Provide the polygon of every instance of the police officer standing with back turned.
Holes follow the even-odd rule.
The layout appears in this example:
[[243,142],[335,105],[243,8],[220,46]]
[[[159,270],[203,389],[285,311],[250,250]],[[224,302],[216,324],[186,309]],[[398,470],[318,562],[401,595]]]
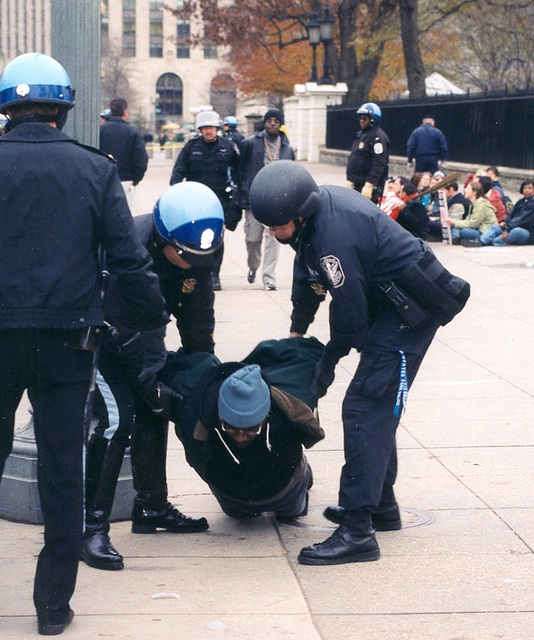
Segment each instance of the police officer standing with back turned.
[[138,329],[153,329],[164,326],[168,320],[157,278],[150,270],[151,258],[138,241],[115,163],[99,151],[81,145],[61,131],[69,111],[74,105],[74,93],[67,73],[56,60],[38,53],[26,53],[9,62],[0,79],[0,111],[9,117],[8,133],[0,138],[0,173],[2,177],[0,257],[0,478],[12,447],[15,413],[25,389],[32,404],[38,457],[38,485],[46,539],[38,559],[34,585],[34,598],[40,635],[61,634],[75,615],[69,605],[74,591],[82,543],[83,523],[83,488],[84,411],[92,376],[93,352],[80,348],[89,328],[103,325],[104,315],[101,294],[101,266],[99,247],[105,252],[107,270],[117,278],[117,287],[124,299],[138,306]]
[[386,133],[380,128],[381,110],[379,106],[374,103],[365,103],[357,111],[360,127],[352,147],[347,165],[346,174],[348,186],[356,190],[376,204],[381,196],[388,176],[390,147],[389,139]]
[[298,559],[302,564],[325,565],[376,560],[380,554],[374,531],[401,529],[401,519],[393,488],[397,472],[395,432],[406,403],[409,389],[438,327],[450,321],[463,307],[469,295],[469,284],[445,270],[425,243],[410,234],[361,195],[342,187],[330,186],[318,187],[306,169],[294,163],[281,161],[267,166],[258,174],[251,187],[250,201],[253,214],[260,222],[269,226],[272,234],[279,242],[292,245],[296,251],[292,296],[291,337],[303,337],[326,293],[330,292],[330,339],[316,369],[311,391],[321,398],[332,383],[337,362],[354,347],[361,353],[359,365],[346,393],[342,413],[344,432],[345,464],[342,470],[338,506],[328,507],[324,516],[340,525],[325,542],[301,549]]

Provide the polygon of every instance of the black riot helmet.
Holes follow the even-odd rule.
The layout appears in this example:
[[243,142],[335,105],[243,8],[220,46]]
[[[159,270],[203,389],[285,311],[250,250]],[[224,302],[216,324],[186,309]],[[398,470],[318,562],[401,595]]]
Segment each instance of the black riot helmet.
[[256,220],[267,226],[275,226],[284,225],[300,217],[306,218],[312,216],[319,206],[320,196],[319,188],[308,171],[296,162],[288,160],[280,160],[271,163],[262,168],[255,177],[250,188],[249,200],[252,213]]

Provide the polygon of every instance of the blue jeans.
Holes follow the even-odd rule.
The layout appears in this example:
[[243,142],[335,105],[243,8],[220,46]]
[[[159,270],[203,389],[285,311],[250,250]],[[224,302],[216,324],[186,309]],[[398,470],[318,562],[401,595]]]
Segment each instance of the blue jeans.
[[477,239],[481,237],[480,231],[470,228],[457,228],[451,227],[451,234],[452,238],[471,239]]
[[507,240],[503,240],[501,236],[496,237],[493,241],[493,246],[516,245],[522,245],[529,244],[530,238],[530,233],[528,230],[518,227],[510,230],[506,239]]

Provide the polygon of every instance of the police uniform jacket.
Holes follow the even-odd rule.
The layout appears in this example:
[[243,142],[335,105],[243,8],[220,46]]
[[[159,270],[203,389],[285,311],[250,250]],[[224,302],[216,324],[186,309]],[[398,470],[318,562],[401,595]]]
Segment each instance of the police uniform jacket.
[[176,161],[172,172],[170,184],[180,183],[184,179],[199,182],[207,186],[215,192],[220,199],[226,198],[225,191],[230,182],[228,171],[230,170],[233,180],[237,183],[237,166],[239,154],[233,143],[228,139],[218,136],[214,142],[210,143],[205,142],[202,136],[197,136],[185,144]]
[[149,329],[167,324],[167,319],[157,277],[150,270],[152,262],[147,251],[139,243],[115,163],[99,151],[81,145],[61,131],[47,124],[27,122],[19,124],[0,139],[0,216],[2,231],[0,235],[0,328],[41,328],[75,329],[103,323],[104,317],[101,295],[101,266],[98,256],[100,244],[105,251],[108,270],[117,277],[117,286],[123,298],[137,307],[138,328]]
[[138,131],[121,117],[114,116],[100,126],[100,150],[110,155],[116,160],[121,181],[132,181],[134,185],[138,184],[144,176],[148,165],[148,156],[143,138]]
[[331,294],[330,313],[330,342],[328,347],[343,355],[355,348],[360,352],[364,347],[370,318],[384,310],[384,299],[378,288],[377,284],[398,280],[405,268],[415,263],[425,250],[425,244],[410,234],[368,200],[355,191],[335,186],[322,186],[320,190],[320,204],[315,214],[306,220],[306,225],[297,243],[292,294],[293,309],[291,327],[292,332],[305,333],[327,291]]
[[[253,180],[257,174],[265,165],[265,144],[264,139],[267,134],[264,129],[245,139],[241,144],[240,149],[239,168],[241,203],[241,208],[249,208],[249,191]],[[280,140],[280,148],[278,160],[295,160],[295,155],[287,137],[283,132],[279,132]]]
[[311,447],[324,437],[324,432],[311,410],[306,404],[275,387],[271,387],[271,407],[261,433],[252,443],[245,447],[237,447],[221,428],[218,413],[218,397],[220,386],[226,378],[244,365],[240,363],[226,363],[206,374],[197,385],[194,398],[198,416],[195,438],[205,441],[204,462],[197,470],[217,494],[223,494],[230,498],[251,503],[281,497],[287,488],[302,479],[304,471],[302,446]]
[[353,144],[347,165],[346,174],[348,180],[356,184],[361,184],[368,182],[379,188],[384,184],[388,174],[390,143],[388,136],[380,127],[371,125],[365,129],[359,131]]
[[448,151],[446,138],[441,131],[429,123],[425,123],[413,131],[408,140],[407,147],[407,153],[408,161],[411,162],[416,156],[434,156],[442,160],[446,160]]

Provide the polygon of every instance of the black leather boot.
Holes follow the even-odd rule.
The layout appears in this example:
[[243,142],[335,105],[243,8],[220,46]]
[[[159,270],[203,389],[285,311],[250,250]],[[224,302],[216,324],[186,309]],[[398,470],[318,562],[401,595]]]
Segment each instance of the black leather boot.
[[109,440],[93,433],[88,445],[86,480],[86,522],[81,557],[87,565],[97,569],[108,570],[121,570],[124,566],[122,557],[113,546],[109,537],[109,519],[114,499],[116,486],[124,455],[125,444]]
[[380,552],[371,523],[371,515],[367,512],[351,512],[345,511],[342,522],[333,534],[326,541],[301,549],[298,559],[299,563],[309,565],[331,565],[358,562],[364,562],[378,560],[380,556]]
[[132,532],[141,534],[155,533],[158,528],[177,533],[188,533],[201,532],[207,530],[209,526],[206,518],[192,518],[183,514],[167,500],[166,459],[168,428],[166,422],[151,412],[135,418],[139,421],[134,428],[131,448],[134,482],[137,495],[134,501],[132,517]]
[[158,528],[175,533],[191,533],[202,532],[210,528],[205,517],[195,518],[186,516],[167,501],[167,491],[161,492],[147,493],[139,492],[134,501],[132,520],[132,533],[143,534],[155,533]]
[[[372,524],[375,531],[388,531],[399,530],[402,528],[402,524],[399,507],[394,496],[393,487],[385,484],[379,504],[375,512],[372,513]],[[325,518],[336,524],[341,524],[345,512],[345,508],[337,506],[328,506],[323,513]]]

